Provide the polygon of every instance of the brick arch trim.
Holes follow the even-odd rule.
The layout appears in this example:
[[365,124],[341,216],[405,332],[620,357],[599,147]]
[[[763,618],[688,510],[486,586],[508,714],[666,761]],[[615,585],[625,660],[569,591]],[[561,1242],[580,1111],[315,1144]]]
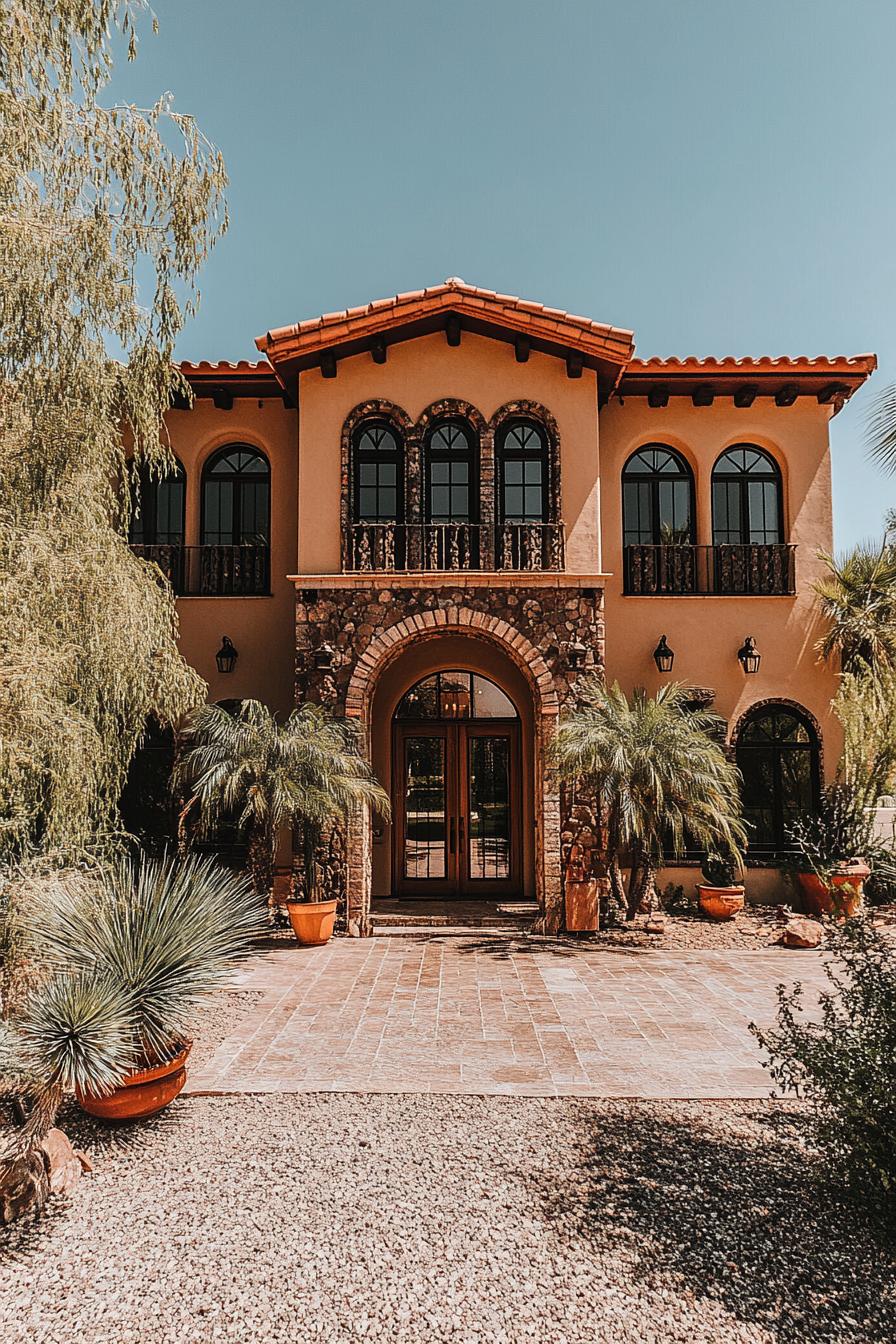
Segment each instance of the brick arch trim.
[[[405,478],[408,470],[407,461],[413,430],[413,422],[410,416],[397,404],[385,399],[371,399],[356,405],[349,413],[344,421],[341,434],[340,509],[340,521],[342,536],[343,569],[350,569],[350,529],[353,522],[352,512],[354,493],[353,438],[359,425],[369,419],[385,419],[396,429],[402,442],[405,460]],[[407,480],[405,480],[405,506],[407,509]]]
[[560,436],[556,419],[549,410],[540,403],[527,399],[518,399],[506,403],[497,409],[489,421],[489,429],[493,445],[497,444],[501,427],[508,421],[514,419],[531,419],[540,424],[546,433],[548,444],[548,461],[549,483],[548,496],[550,516],[549,521],[561,522],[561,503]]
[[412,640],[444,633],[464,633],[496,643],[524,673],[534,693],[536,715],[556,718],[559,714],[559,701],[553,677],[543,657],[528,639],[502,619],[467,608],[459,608],[450,614],[442,609],[426,611],[400,621],[373,640],[356,665],[347,689],[345,703],[346,716],[360,720],[371,701],[372,692],[383,670]]

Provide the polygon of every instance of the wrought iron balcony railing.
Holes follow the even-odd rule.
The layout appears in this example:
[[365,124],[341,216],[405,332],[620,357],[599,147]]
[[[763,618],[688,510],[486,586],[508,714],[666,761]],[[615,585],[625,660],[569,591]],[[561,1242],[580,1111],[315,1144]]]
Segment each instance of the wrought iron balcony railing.
[[703,595],[770,596],[794,594],[795,589],[795,544],[759,544],[703,546],[686,544],[646,545],[635,544],[624,547],[624,592],[629,595],[646,596]]
[[380,523],[359,523],[349,527],[346,548],[346,569],[357,572],[378,571],[478,571],[485,570],[562,571],[565,563],[564,530],[562,524],[510,523],[499,525],[495,539],[491,529],[478,524],[448,522],[417,524]]
[[135,545],[131,548],[138,557],[156,563],[179,596],[263,596],[270,592],[270,551],[268,545],[220,545],[188,546],[161,544]]

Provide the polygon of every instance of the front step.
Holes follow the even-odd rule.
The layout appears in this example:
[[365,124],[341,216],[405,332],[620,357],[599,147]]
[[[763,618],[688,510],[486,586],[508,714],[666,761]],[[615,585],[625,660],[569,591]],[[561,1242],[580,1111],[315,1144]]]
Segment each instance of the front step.
[[458,902],[453,909],[450,902],[374,902],[371,912],[371,928],[374,936],[390,936],[416,934],[458,935],[484,932],[507,934],[524,934],[529,932],[541,912],[536,902],[511,901],[504,903],[484,903]]

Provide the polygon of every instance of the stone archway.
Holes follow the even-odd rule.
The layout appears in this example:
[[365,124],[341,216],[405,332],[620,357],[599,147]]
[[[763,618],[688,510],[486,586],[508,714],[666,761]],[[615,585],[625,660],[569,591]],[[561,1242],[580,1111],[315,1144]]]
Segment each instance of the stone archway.
[[[450,607],[422,612],[399,621],[374,638],[353,669],[345,695],[345,714],[358,722],[365,750],[369,749],[372,704],[376,688],[386,669],[414,644],[452,634],[494,644],[522,674],[531,695],[534,731],[533,752],[535,778],[533,784],[535,831],[535,890],[548,927],[558,927],[562,900],[561,861],[561,801],[558,786],[545,762],[546,749],[554,734],[561,706],[553,676],[543,656],[528,638],[503,619],[466,607]],[[360,811],[349,820],[347,835],[347,921],[349,932],[360,937],[368,932],[372,879],[372,828],[370,815]]]

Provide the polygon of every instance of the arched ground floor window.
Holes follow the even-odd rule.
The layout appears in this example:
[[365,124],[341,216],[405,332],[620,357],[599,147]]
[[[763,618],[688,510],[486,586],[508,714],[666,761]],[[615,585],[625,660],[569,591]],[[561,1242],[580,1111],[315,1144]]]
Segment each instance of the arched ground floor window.
[[820,791],[820,742],[812,720],[806,712],[787,704],[765,703],[748,712],[740,722],[735,743],[735,759],[743,777],[742,794],[745,819],[749,830],[749,849],[752,854],[783,852],[790,847],[789,830],[798,817],[817,810]]

